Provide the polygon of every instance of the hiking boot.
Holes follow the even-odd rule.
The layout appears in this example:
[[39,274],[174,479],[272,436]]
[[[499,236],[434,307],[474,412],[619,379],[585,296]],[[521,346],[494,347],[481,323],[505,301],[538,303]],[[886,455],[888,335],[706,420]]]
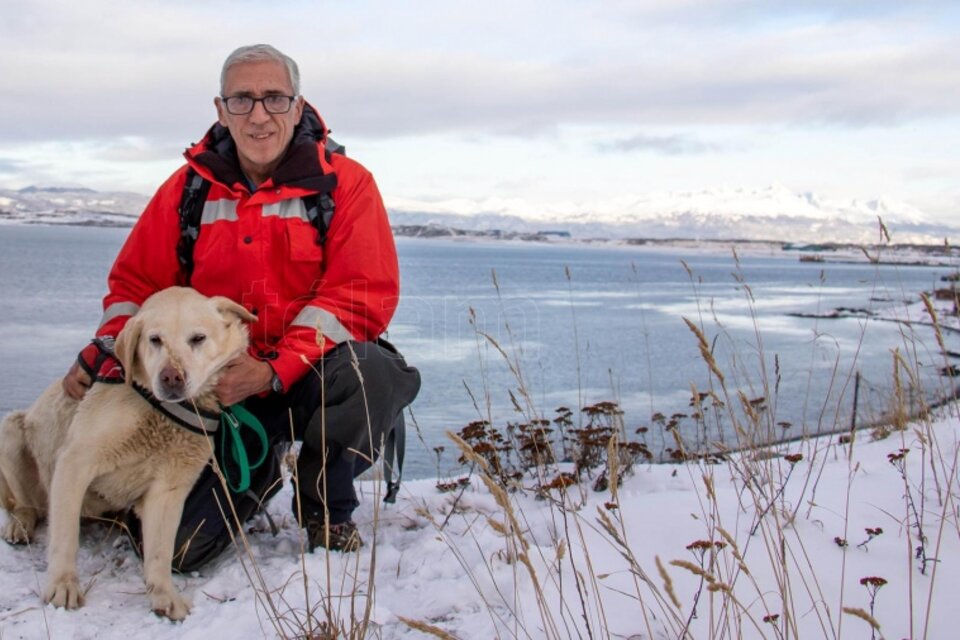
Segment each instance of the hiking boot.
[[363,544],[355,523],[351,521],[329,525],[320,520],[308,519],[306,526],[309,552],[313,552],[315,548],[322,547],[332,551],[352,552],[358,551]]

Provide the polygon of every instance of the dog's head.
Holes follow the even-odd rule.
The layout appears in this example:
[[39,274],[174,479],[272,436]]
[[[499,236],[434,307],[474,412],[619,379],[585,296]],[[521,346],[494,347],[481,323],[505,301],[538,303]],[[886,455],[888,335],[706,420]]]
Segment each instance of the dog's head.
[[171,287],[149,297],[121,331],[116,340],[115,353],[124,368],[127,384],[135,381],[148,389],[160,400],[173,402],[197,398],[212,390],[224,365],[248,347],[247,323],[257,319],[239,304],[223,297],[206,297],[192,289],[183,287]]

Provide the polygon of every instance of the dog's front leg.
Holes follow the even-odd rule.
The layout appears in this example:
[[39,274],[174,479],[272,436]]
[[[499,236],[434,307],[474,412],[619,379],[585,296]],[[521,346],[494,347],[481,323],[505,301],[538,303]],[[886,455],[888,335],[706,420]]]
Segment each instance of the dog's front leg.
[[48,580],[43,599],[57,607],[73,609],[83,606],[84,600],[76,570],[76,558],[79,544],[80,520],[84,497],[90,484],[98,474],[97,466],[88,453],[87,447],[72,446],[66,449],[59,455],[54,471],[50,492],[48,562]]
[[184,619],[190,611],[190,605],[178,592],[173,584],[171,570],[176,534],[182,516],[183,506],[192,484],[180,482],[180,486],[173,486],[161,479],[152,484],[141,501],[139,510],[142,523],[143,541],[144,576],[153,611],[176,621]]

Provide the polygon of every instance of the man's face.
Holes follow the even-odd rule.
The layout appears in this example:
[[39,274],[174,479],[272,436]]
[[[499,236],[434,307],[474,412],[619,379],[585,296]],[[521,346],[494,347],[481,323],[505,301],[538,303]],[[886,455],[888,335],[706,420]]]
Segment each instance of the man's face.
[[[293,137],[294,129],[301,119],[303,108],[303,99],[298,96],[289,111],[282,114],[269,114],[262,102],[256,102],[251,113],[244,115],[230,115],[221,97],[215,99],[219,122],[228,129],[236,145],[241,168],[257,186],[270,177]],[[293,96],[294,94],[285,66],[275,60],[236,64],[228,70],[223,88],[225,97],[244,96],[259,98],[271,95]]]

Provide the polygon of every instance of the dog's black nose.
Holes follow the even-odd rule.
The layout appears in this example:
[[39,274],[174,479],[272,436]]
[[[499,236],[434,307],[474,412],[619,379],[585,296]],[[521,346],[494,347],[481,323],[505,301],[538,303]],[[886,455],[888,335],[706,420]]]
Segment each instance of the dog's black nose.
[[160,374],[160,382],[164,391],[167,396],[183,396],[185,387],[185,380],[183,374],[177,369],[173,367],[165,367]]

